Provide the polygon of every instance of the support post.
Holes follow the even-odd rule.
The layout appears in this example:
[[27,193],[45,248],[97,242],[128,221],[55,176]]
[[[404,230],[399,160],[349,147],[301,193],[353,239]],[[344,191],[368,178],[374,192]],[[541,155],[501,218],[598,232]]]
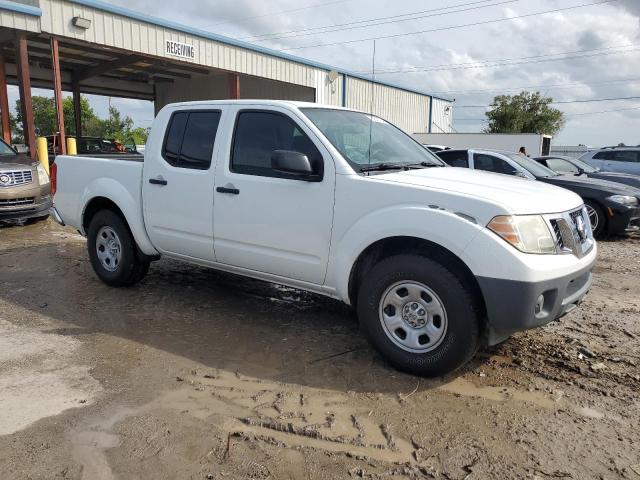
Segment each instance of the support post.
[[82,135],[82,120],[81,115],[82,111],[81,106],[81,95],[79,85],[78,83],[73,83],[72,87],[73,99],[74,115],[75,125],[76,139]]
[[62,155],[66,155],[66,149],[65,128],[63,102],[61,76],[59,60],[59,52],[58,39],[54,37],[51,38],[52,67],[54,90],[54,95],[56,110],[56,115],[59,134],[60,152]]
[[3,139],[6,143],[11,144],[11,138],[10,115],[6,77],[4,53],[0,51],[0,111],[2,131],[2,135]]
[[30,70],[28,58],[27,41],[26,34],[19,31],[16,35],[16,45],[17,73],[22,115],[23,131],[25,143],[27,145],[31,158],[37,159],[35,132],[30,76]]
[[235,73],[228,73],[229,93],[229,99],[240,99],[240,76]]

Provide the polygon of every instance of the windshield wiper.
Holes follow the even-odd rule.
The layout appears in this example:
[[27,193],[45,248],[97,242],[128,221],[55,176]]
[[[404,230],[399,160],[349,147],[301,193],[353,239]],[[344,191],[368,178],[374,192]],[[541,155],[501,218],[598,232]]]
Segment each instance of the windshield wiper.
[[360,170],[361,173],[376,171],[402,170],[407,166],[402,164],[384,163],[379,163],[377,164],[373,164],[366,166],[361,167]]
[[424,162],[409,164],[405,165],[412,168],[419,167],[423,167],[427,168],[432,167],[443,167],[446,165],[441,164],[426,162],[422,161]]

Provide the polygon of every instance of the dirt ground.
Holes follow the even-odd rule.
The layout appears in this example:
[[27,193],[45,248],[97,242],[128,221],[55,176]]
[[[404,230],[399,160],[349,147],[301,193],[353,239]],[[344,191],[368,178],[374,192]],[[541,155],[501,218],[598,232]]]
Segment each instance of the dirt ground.
[[640,479],[640,237],[601,242],[594,287],[581,308],[542,329],[519,334],[498,347],[483,350],[468,367],[447,379],[427,380],[399,373],[386,364],[361,338],[354,312],[337,302],[302,292],[164,260],[154,264],[144,282],[130,289],[112,289],[99,282],[89,267],[83,238],[50,222],[0,228],[0,479],[340,479],[344,478],[537,479]]

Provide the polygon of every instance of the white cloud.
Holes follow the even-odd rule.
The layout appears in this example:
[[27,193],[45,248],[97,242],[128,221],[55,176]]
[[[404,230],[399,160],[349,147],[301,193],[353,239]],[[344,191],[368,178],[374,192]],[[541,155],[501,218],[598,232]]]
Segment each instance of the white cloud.
[[[472,27],[413,35],[377,41],[377,69],[406,69],[411,67],[455,64],[587,50],[626,45],[640,45],[640,0],[619,0],[618,2]],[[640,48],[635,52],[591,56],[552,62],[533,62],[495,68],[471,68],[382,75],[378,78],[405,84],[427,91],[498,90],[530,85],[579,84],[568,88],[550,88],[541,90],[559,100],[590,99],[640,95],[640,81],[594,85],[584,84],[640,77],[637,66],[640,56]],[[376,1],[351,0],[300,10],[308,5],[321,4],[320,0],[307,0],[301,4],[294,0],[275,0],[268,2],[249,0],[218,0],[214,6],[203,0],[182,0],[177,10],[174,2],[163,0],[154,3],[154,15],[238,38],[268,33],[281,32],[401,14],[459,4],[456,0],[429,2],[417,0]],[[511,4],[467,12],[359,29],[269,41],[258,43],[277,49],[416,31],[515,16],[581,4],[578,0],[521,0]],[[557,141],[569,144],[591,144],[640,143],[639,110],[628,111],[589,116],[571,117]],[[328,47],[296,50],[291,53],[354,70],[370,70],[372,45],[370,41]],[[636,107],[640,102],[626,101],[561,105],[561,109],[570,114]],[[469,94],[442,94],[456,99],[458,104],[486,105],[497,92]],[[116,4],[144,12],[148,10],[146,0],[114,0]],[[483,109],[456,109],[455,118],[478,118],[483,116]],[[457,129],[464,131],[479,130],[482,122],[458,122]],[[275,15],[268,14],[289,10],[297,11]]]

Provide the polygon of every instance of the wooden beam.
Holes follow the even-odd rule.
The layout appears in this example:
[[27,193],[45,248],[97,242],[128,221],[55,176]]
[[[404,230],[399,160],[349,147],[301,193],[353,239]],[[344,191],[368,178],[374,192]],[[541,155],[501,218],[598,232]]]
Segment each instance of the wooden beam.
[[37,158],[34,117],[31,91],[30,70],[28,56],[26,33],[22,32],[16,32],[17,73],[22,115],[23,130],[25,143],[28,147],[30,156],[34,159]]
[[229,99],[240,99],[240,76],[235,73],[228,73],[229,95]]
[[82,111],[81,106],[81,94],[79,84],[73,82],[72,86],[73,100],[74,113],[75,127],[76,137],[82,136],[82,119],[81,115]]
[[56,109],[56,115],[59,134],[60,148],[61,155],[66,155],[65,126],[63,104],[61,75],[60,71],[58,39],[52,36],[51,41],[52,70],[54,87],[54,97]]
[[141,61],[141,57],[137,55],[130,55],[108,62],[102,62],[95,66],[82,69],[75,72],[73,76],[75,82],[79,83],[89,78],[96,77],[109,72],[128,66],[137,62]]
[[8,96],[4,52],[0,51],[0,111],[2,131],[2,135],[3,139],[6,143],[11,144],[11,137],[10,116]]

